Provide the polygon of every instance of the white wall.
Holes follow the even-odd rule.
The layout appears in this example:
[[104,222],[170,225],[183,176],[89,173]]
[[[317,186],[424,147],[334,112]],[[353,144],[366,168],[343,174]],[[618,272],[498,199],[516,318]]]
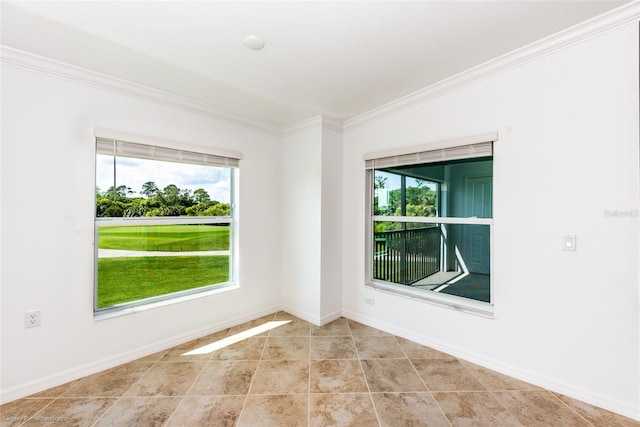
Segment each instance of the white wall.
[[342,168],[342,155],[343,137],[342,133],[335,130],[324,128],[322,139],[322,194],[321,245],[321,306],[320,311],[321,323],[326,323],[340,317],[342,308]]
[[321,115],[294,131],[287,132],[283,137],[282,212],[283,245],[282,250],[283,303],[289,312],[316,324],[323,324],[340,317],[342,305],[341,281],[342,261],[341,217],[342,195],[342,133],[328,128],[324,124]]
[[[343,307],[345,315],[417,340],[524,379],[640,419],[639,217],[638,27],[635,23],[516,67],[435,98],[347,127],[344,134],[343,207]],[[495,319],[485,318],[369,289],[364,287],[365,199],[364,153],[484,133],[498,130],[494,161],[494,234],[493,267]],[[561,251],[563,235],[577,234],[577,252]],[[635,212],[635,217],[606,217],[605,210]],[[375,297],[375,306],[363,304],[365,297]]]
[[[130,359],[205,333],[280,309],[281,185],[281,163],[280,140],[278,136],[110,92],[7,66],[2,67],[2,190],[1,331],[2,335],[1,364],[2,400],[6,401]],[[99,127],[160,138],[239,151],[245,155],[240,168],[239,232],[240,254],[239,289],[108,320],[94,321],[92,310],[94,262],[93,255],[94,176],[93,127]],[[41,310],[42,326],[25,330],[24,312],[33,309]]]
[[282,140],[282,225],[282,301],[288,311],[313,323],[319,323],[321,288],[321,238],[322,186],[322,129],[319,123],[294,132],[287,133]]

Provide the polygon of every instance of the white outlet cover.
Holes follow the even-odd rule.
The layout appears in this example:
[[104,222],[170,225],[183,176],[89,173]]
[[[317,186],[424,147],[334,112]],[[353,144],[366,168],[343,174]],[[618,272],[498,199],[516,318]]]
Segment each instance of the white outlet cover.
[[25,313],[25,328],[30,328],[40,326],[41,323],[40,312],[39,310],[34,310]]

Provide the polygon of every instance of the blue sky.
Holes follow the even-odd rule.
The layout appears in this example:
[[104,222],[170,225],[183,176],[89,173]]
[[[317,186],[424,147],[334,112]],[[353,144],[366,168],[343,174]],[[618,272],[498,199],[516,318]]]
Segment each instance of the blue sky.
[[[135,192],[134,196],[140,196],[142,184],[148,181],[154,181],[160,190],[170,184],[174,184],[181,189],[195,190],[201,187],[208,192],[212,200],[228,203],[230,199],[230,192],[231,182],[229,169],[217,167],[131,158],[117,157],[116,186],[125,185],[129,187]],[[96,185],[104,192],[113,185],[113,156],[103,155],[97,155],[96,166]]]
[[[388,190],[400,189],[401,183],[401,175],[396,174],[380,170],[375,170],[375,176],[381,176],[387,179],[387,182],[385,188]],[[406,183],[407,187],[417,186],[418,180],[407,176]],[[427,184],[427,186],[434,190],[436,189],[436,184],[432,183]]]

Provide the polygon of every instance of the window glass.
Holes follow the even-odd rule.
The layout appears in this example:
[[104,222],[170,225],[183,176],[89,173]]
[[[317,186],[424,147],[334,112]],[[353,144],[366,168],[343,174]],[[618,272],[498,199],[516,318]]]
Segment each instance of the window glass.
[[374,210],[374,215],[395,216],[425,216],[430,217],[437,216],[437,205],[438,183],[430,180],[411,177],[399,172],[380,170],[375,170],[374,185],[375,185]]
[[232,185],[235,168],[212,165],[187,163],[103,154],[99,152],[96,156],[96,262],[95,311],[102,311],[144,304],[230,284],[233,280],[232,255],[233,214]]
[[376,217],[372,221],[372,248],[370,270],[371,280],[403,285],[418,290],[458,296],[487,303],[491,302],[490,288],[493,158],[487,157],[454,161],[372,169],[373,198],[371,212]]

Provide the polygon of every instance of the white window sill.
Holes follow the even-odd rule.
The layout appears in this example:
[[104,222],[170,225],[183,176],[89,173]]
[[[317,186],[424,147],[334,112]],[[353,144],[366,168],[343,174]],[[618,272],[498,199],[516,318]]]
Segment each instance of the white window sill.
[[378,281],[372,281],[366,284],[366,287],[379,291],[432,304],[451,309],[492,319],[494,318],[494,308],[493,304],[473,300],[466,298],[431,291],[412,288],[408,286]]
[[230,284],[221,285],[209,290],[199,292],[195,292],[162,300],[134,306],[130,306],[119,308],[116,307],[103,311],[94,312],[94,321],[100,321],[141,312],[148,310],[193,300],[209,296],[238,289],[240,287],[235,283],[228,283]]

